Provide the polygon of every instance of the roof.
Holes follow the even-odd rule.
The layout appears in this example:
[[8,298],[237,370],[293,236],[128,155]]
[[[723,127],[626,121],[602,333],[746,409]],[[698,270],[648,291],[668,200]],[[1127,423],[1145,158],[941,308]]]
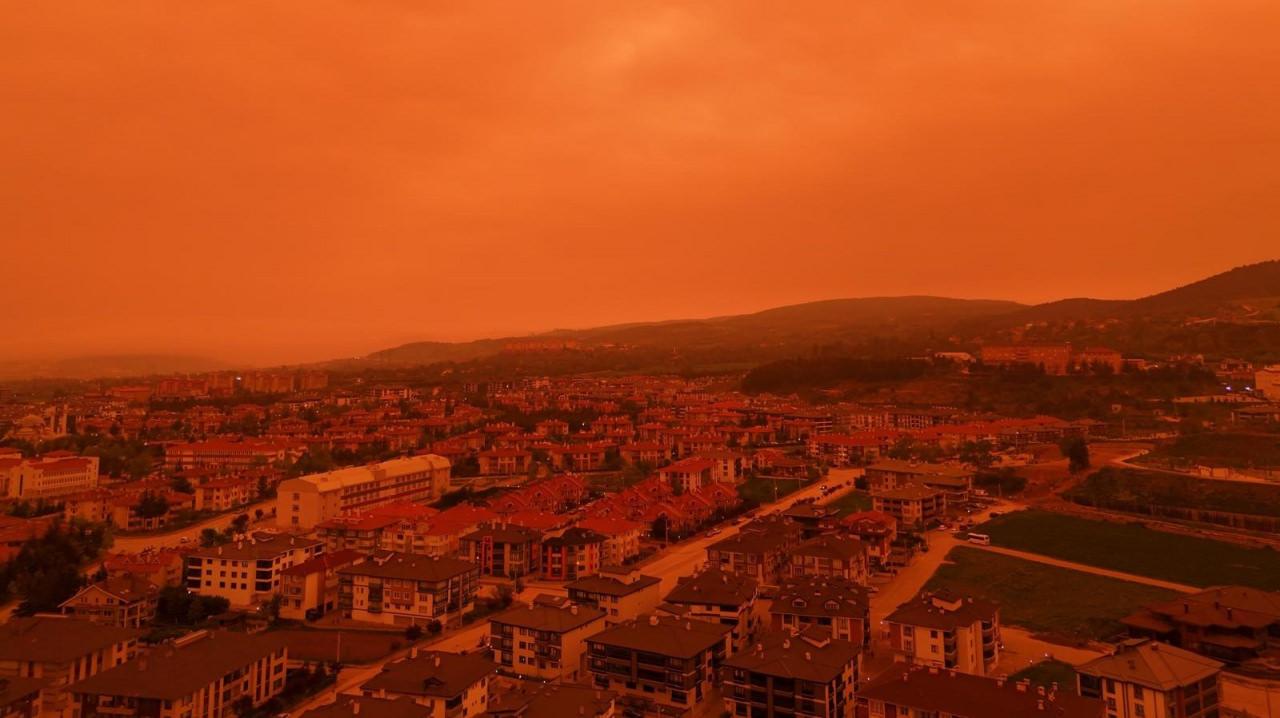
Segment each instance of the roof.
[[749,576],[726,573],[718,568],[711,568],[690,576],[679,579],[677,586],[666,596],[665,601],[680,604],[714,604],[732,606],[740,606],[756,598],[758,591],[758,582]]
[[964,716],[968,718],[1102,718],[1105,714],[1105,706],[1100,700],[1080,697],[1068,691],[1047,691],[1043,696],[1029,685],[955,672],[916,668],[909,669],[896,665],[859,690],[859,698],[913,708],[919,711]]
[[366,561],[339,569],[339,575],[359,575],[395,579],[426,581],[444,581],[471,572],[477,571],[475,564],[462,560],[444,557],[436,557],[387,551],[377,551]]
[[519,526],[510,526],[505,528],[493,527],[484,527],[461,537],[465,541],[478,541],[489,537],[493,542],[510,544],[523,543],[536,543],[540,541],[542,534],[536,530]]
[[841,577],[808,576],[783,579],[770,608],[770,613],[820,617],[868,618],[869,606],[869,597],[865,588],[852,580]]
[[791,555],[813,556],[821,558],[838,559],[846,561],[858,560],[865,552],[862,542],[855,537],[823,535],[797,545],[791,551]]
[[392,698],[388,699],[345,695],[341,695],[335,702],[313,709],[302,714],[307,718],[370,718],[423,718],[425,708],[408,697]]
[[267,534],[259,532],[254,534],[248,539],[212,547],[196,549],[189,554],[194,558],[206,558],[234,560],[253,560],[271,558],[295,550],[311,546],[323,546],[323,541],[298,537],[288,534]]
[[266,655],[285,650],[284,641],[270,633],[248,634],[237,632],[206,632],[200,631],[174,643],[156,648],[147,655],[94,675],[72,686],[72,692],[171,700],[190,695],[227,674],[262,659]]
[[653,576],[641,575],[635,581],[628,583],[611,577],[601,576],[592,576],[580,579],[566,584],[566,590],[575,591],[613,596],[626,596],[660,583],[661,579]]
[[304,575],[327,571],[363,560],[365,556],[363,552],[353,549],[343,549],[335,552],[322,554],[306,561],[289,567],[281,571],[281,575]]
[[59,605],[66,606],[74,603],[77,598],[88,591],[97,590],[108,594],[117,600],[129,603],[158,596],[160,588],[144,578],[129,576],[109,576],[105,579],[87,586]]
[[28,618],[14,618],[0,626],[0,660],[13,660],[48,663],[62,663],[71,661],[91,652],[125,641],[137,639],[143,633],[137,630],[97,624],[89,621],[69,617],[51,616],[37,616]]
[[362,685],[362,691],[385,691],[389,694],[416,695],[450,698],[459,695],[471,686],[493,674],[497,666],[480,653],[462,654],[433,651],[426,651],[413,658],[408,658],[385,665],[380,673]]
[[386,476],[398,476],[427,471],[448,470],[451,465],[447,458],[434,454],[423,454],[418,456],[403,457],[366,466],[349,467],[287,480],[280,486],[281,493],[290,490],[288,486],[296,482],[313,485],[320,491],[330,491],[371,482]]
[[970,597],[961,597],[946,591],[924,592],[914,599],[901,605],[884,620],[889,622],[947,630],[962,626],[968,626],[978,622],[991,622],[998,616],[998,606],[991,602]]
[[866,467],[867,472],[880,471],[909,474],[921,477],[927,477],[939,476],[962,479],[972,478],[974,471],[965,468],[946,464],[924,463],[890,459],[877,462]]
[[563,633],[583,627],[606,616],[605,611],[585,606],[574,605],[562,608],[544,604],[530,606],[516,607],[490,618],[491,622],[556,633]]
[[910,500],[922,500],[942,496],[939,490],[919,485],[907,485],[895,489],[873,493],[873,499]]
[[561,536],[548,538],[543,542],[544,546],[555,548],[570,546],[586,545],[605,542],[606,538],[596,532],[586,529],[576,527],[566,530]]
[[1245,627],[1257,629],[1280,622],[1280,593],[1241,586],[1223,586],[1207,589],[1198,593],[1180,596],[1170,600],[1149,605],[1148,610],[1171,622],[1205,627],[1210,626],[1232,629]]
[[6,708],[20,701],[31,697],[50,684],[49,680],[39,678],[12,676],[0,677],[0,708]]
[[688,620],[652,615],[632,621],[627,621],[588,638],[588,642],[657,654],[665,656],[688,659],[724,643],[725,637],[733,631],[733,626],[693,619]]
[[1224,664],[1183,649],[1153,641],[1137,641],[1127,645],[1115,654],[1098,658],[1077,667],[1079,673],[1109,678],[1163,691],[1198,682],[1217,674]]
[[522,718],[567,718],[573,716],[599,716],[607,713],[615,698],[615,693],[586,686],[567,684],[545,684],[538,681],[513,681],[513,688],[491,697],[487,707],[488,714],[492,716],[518,716]]
[[833,640],[826,629],[818,629],[794,636],[787,632],[771,632],[764,635],[758,642],[725,661],[724,666],[733,669],[741,669],[770,676],[826,683],[838,677],[858,658],[859,650],[852,642],[841,640]]

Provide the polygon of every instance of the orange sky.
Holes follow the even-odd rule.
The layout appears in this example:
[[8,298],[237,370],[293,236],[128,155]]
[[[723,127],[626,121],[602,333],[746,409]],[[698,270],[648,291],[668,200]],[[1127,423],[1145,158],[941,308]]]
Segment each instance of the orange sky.
[[0,234],[6,271],[0,283],[0,357],[128,351],[193,352],[242,361],[293,361],[359,353],[419,337],[449,339],[636,320],[724,314],[819,298],[912,293],[1038,301],[1068,295],[1139,296],[1240,264],[1279,256],[1280,3],[1178,0],[726,2],[171,2],[0,2]]

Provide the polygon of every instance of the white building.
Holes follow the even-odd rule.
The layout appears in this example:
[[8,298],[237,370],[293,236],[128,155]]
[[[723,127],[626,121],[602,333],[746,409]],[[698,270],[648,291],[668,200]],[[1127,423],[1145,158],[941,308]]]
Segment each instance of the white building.
[[94,456],[49,456],[37,459],[12,459],[0,460],[0,496],[23,499],[35,499],[61,496],[97,488],[99,479],[99,458]]
[[440,497],[449,489],[450,463],[446,458],[432,454],[396,459],[367,466],[348,468],[286,480],[279,485],[277,497],[277,522],[281,527],[309,529],[324,521],[351,512],[367,510],[382,504],[403,501],[429,501]]
[[1262,394],[1269,400],[1276,401],[1280,401],[1280,364],[1267,366],[1255,372],[1255,382],[1254,389]]

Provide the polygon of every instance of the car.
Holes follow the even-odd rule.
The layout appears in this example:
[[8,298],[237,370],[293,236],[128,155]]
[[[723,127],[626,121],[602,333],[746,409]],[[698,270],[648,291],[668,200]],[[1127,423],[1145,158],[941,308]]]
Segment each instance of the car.
[[988,513],[989,517],[997,517],[1002,515],[1002,513],[997,511],[992,511]]
[[720,529],[717,528],[709,530],[706,534],[707,537],[714,537],[720,533]]
[[187,536],[183,536],[179,538],[179,543],[184,544],[189,543],[191,538]]

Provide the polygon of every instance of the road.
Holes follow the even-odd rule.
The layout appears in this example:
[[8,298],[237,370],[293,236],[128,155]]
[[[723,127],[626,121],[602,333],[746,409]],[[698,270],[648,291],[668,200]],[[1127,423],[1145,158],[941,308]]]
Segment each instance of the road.
[[[186,538],[190,545],[198,542],[200,533],[206,528],[226,529],[237,515],[247,514],[251,517],[251,527],[264,528],[273,524],[274,518],[269,514],[275,499],[270,499],[245,506],[230,512],[212,517],[201,522],[168,532],[139,535],[116,535],[111,550],[115,552],[135,553],[148,548],[171,548],[183,545],[182,539]],[[265,515],[263,521],[252,521],[256,509],[262,509]]]

